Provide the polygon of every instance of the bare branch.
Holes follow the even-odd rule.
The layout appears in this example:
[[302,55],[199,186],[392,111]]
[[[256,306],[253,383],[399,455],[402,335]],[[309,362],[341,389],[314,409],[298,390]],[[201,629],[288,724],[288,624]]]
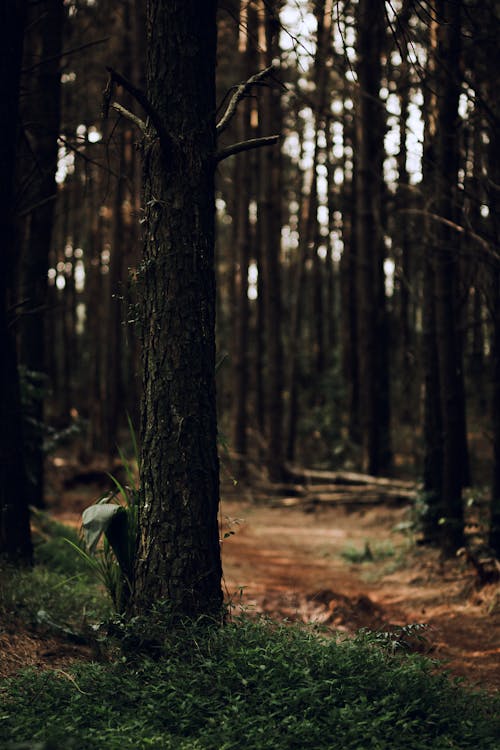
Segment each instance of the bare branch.
[[57,192],[35,203],[28,206],[17,213],[17,218],[24,218],[30,214],[34,211],[55,200],[57,196]]
[[140,118],[134,114],[118,103],[114,102],[111,106],[112,108],[124,117],[132,122],[144,133],[146,132],[146,123]]
[[161,142],[165,146],[169,143],[169,139],[166,133],[159,115],[143,91],[134,86],[129,80],[109,66],[106,69],[110,76],[107,86],[104,92],[103,113],[106,116],[113,89],[114,83],[122,87],[137,101],[145,111],[154,127]]
[[280,139],[280,135],[269,136],[256,138],[234,144],[217,152],[215,158],[215,162],[218,163],[227,158],[238,153],[239,153],[253,149],[272,145],[276,144]]
[[22,69],[22,74],[27,74],[53,61],[67,57],[91,47],[102,44],[109,41],[110,37],[106,37],[66,50],[64,50],[58,54],[47,58],[45,58],[29,67]]
[[73,152],[86,163],[91,164],[95,166],[116,178],[120,178],[120,175],[112,170],[109,166],[106,166],[99,162],[87,156],[84,152],[81,147],[75,146],[69,142],[66,138],[60,135],[57,142],[60,142],[67,148]]
[[251,77],[245,82],[239,85],[236,89],[228,104],[226,111],[217,125],[216,128],[217,133],[220,134],[227,128],[235,113],[239,103],[245,96],[252,86],[261,82],[266,77],[270,75],[276,68],[272,65],[267,68],[257,73]]
[[481,248],[485,256],[497,266],[500,265],[500,248],[496,243],[487,241],[482,237],[468,228],[458,224],[446,218],[434,213],[422,209],[410,208],[401,209],[397,212],[413,215],[417,215],[426,217],[443,225],[464,236],[469,238],[478,244]]

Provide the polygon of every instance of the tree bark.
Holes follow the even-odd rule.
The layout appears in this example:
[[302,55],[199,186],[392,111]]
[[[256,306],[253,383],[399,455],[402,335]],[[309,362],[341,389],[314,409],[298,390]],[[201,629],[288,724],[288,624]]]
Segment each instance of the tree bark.
[[[463,391],[461,379],[462,367],[456,323],[456,285],[458,265],[457,236],[448,226],[441,224],[434,229],[437,244],[433,251],[436,310],[436,336],[438,359],[441,412],[443,435],[443,461],[441,495],[445,521],[441,527],[441,544],[445,551],[452,552],[463,545],[463,511],[461,495],[463,484]],[[435,197],[434,206],[438,215],[451,221],[455,220],[455,204],[457,197],[458,167],[458,103],[460,91],[460,81],[458,75],[460,60],[461,4],[458,0],[444,0],[436,3],[437,14],[439,19],[436,78],[437,93],[436,144]]]
[[[440,534],[439,520],[443,513],[441,502],[441,482],[443,462],[443,442],[437,344],[436,337],[436,304],[434,291],[435,279],[433,260],[433,239],[434,224],[426,217],[424,228],[423,274],[422,293],[422,357],[424,392],[423,413],[423,436],[424,444],[423,467],[423,485],[425,504],[422,522],[424,541],[431,544],[438,543]],[[437,19],[433,18],[429,25],[427,78],[430,84],[424,90],[424,105],[425,127],[423,161],[423,182],[425,199],[432,202],[435,168],[436,112],[437,102],[434,82],[436,63],[437,29]]]
[[139,539],[131,610],[144,611],[160,600],[167,600],[176,616],[219,615],[222,602],[219,538],[217,519],[219,496],[219,474],[215,396],[214,186],[216,1],[207,0],[149,0],[147,11],[148,35],[147,96],[156,117],[155,129],[147,132],[144,145],[144,258],[141,266],[143,373],[141,497],[139,515]]
[[[491,484],[491,508],[489,544],[494,551],[498,559],[500,559],[500,269],[496,268],[492,273],[492,329],[491,356],[491,420],[493,439],[493,460]],[[494,107],[496,122],[489,121],[488,171],[487,194],[490,212],[489,220],[493,242],[500,243],[500,197],[499,193],[500,177],[500,138],[498,126],[500,119],[500,107],[497,95],[500,78],[500,64],[494,48],[497,42],[493,41],[493,46],[485,48],[489,66],[489,77],[486,90]],[[486,16],[491,22],[491,28],[499,30],[498,16],[491,12]],[[491,39],[495,40],[498,36],[493,33]],[[486,52],[491,52],[491,59]]]
[[[262,256],[264,279],[267,360],[267,441],[268,447],[266,460],[270,479],[278,481],[282,478],[284,453],[283,438],[283,369],[282,312],[280,257],[281,251],[281,222],[282,180],[281,155],[270,148],[261,151],[261,186],[259,219],[262,223]],[[262,53],[264,67],[270,66],[279,52],[279,14],[280,0],[272,3],[262,2],[262,18],[265,47]],[[275,86],[266,88],[263,93],[262,120],[263,133],[281,132],[281,91]]]
[[[45,326],[47,302],[47,277],[53,226],[56,189],[55,175],[57,166],[58,142],[60,123],[60,59],[64,13],[63,0],[39,3],[33,12],[38,22],[30,36],[31,41],[29,62],[40,63],[27,95],[30,123],[26,134],[36,161],[36,169],[30,197],[36,206],[30,214],[29,237],[22,262],[21,295],[28,307],[20,329],[20,361],[30,372],[47,375],[45,347]],[[29,467],[29,504],[42,508],[44,488],[44,459],[42,447],[43,439],[44,400],[41,388],[30,404],[28,414],[32,428],[25,447],[27,463]],[[34,168],[30,157],[29,168]]]
[[[238,477],[243,478],[245,471],[245,458],[247,450],[248,404],[249,378],[249,316],[248,273],[250,258],[250,235],[249,204],[251,196],[251,153],[247,151],[238,156],[234,161],[235,221],[235,252],[236,256],[235,271],[235,318],[233,322],[233,353],[234,367],[233,410],[233,447],[239,458]],[[243,80],[248,80],[255,72],[252,68],[253,58],[250,32],[254,26],[253,22],[255,14],[247,7],[247,26],[245,30],[240,27],[240,51],[242,55]],[[247,97],[240,105],[237,115],[238,125],[238,141],[245,141],[251,139],[250,116],[251,100]]]
[[2,270],[0,277],[0,406],[0,557],[14,563],[30,563],[32,559],[32,549],[29,522],[27,477],[24,463],[22,421],[16,343],[12,315],[12,308],[15,301],[16,242],[14,222],[14,177],[18,128],[20,76],[26,3],[18,0],[0,5],[0,24],[3,35],[3,43],[0,52],[0,75],[3,82],[2,113],[0,120],[0,163],[2,167],[2,178],[0,182],[0,233],[2,253]]
[[375,475],[387,470],[391,463],[389,412],[389,381],[387,367],[388,334],[385,308],[384,243],[381,210],[381,192],[383,187],[384,115],[383,105],[379,97],[381,81],[381,59],[384,46],[385,28],[384,4],[382,0],[360,0],[358,7],[358,22],[357,69],[359,89],[356,131],[356,179],[358,294],[359,311],[358,320],[361,419],[364,469]]

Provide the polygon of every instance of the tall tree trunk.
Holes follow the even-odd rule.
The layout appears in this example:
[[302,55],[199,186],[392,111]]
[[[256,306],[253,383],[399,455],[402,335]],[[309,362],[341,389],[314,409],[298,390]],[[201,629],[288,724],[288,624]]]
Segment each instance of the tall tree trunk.
[[[342,187],[342,233],[343,249],[340,261],[341,330],[342,369],[346,390],[347,430],[349,441],[356,446],[361,444],[361,435],[358,328],[357,275],[357,235],[356,176],[357,172],[356,161],[355,132],[352,112],[344,106],[343,111],[344,154],[344,181]],[[352,164],[350,180],[347,175],[345,151],[346,147],[352,148]],[[344,101],[350,97],[350,92],[345,90]]]
[[15,301],[16,243],[14,223],[14,176],[18,130],[18,111],[24,26],[26,3],[17,0],[0,5],[0,25],[3,35],[3,42],[0,52],[0,73],[3,84],[3,115],[0,119],[0,163],[2,167],[2,178],[0,182],[0,231],[2,254],[2,270],[0,277],[0,399],[0,557],[12,562],[31,562],[32,552],[29,522],[27,477],[24,463],[22,423],[16,344],[12,316],[12,309]]
[[[235,252],[236,256],[235,271],[235,317],[233,323],[233,349],[234,371],[233,408],[233,447],[240,460],[238,473],[240,478],[244,475],[247,448],[249,370],[249,316],[248,273],[250,258],[250,229],[249,208],[252,178],[251,167],[251,153],[247,151],[235,159],[234,187],[236,207],[235,215],[236,233]],[[246,7],[246,29],[240,24],[240,32],[239,49],[242,56],[243,81],[255,73],[252,67],[254,56],[251,49],[251,41],[256,24],[255,14],[251,7]],[[251,100],[247,97],[241,104],[237,114],[239,142],[251,138],[250,123]]]
[[[418,380],[415,376],[415,350],[413,310],[411,290],[416,280],[414,269],[415,262],[412,256],[413,238],[416,233],[407,215],[398,212],[395,229],[396,237],[400,255],[399,282],[399,333],[397,342],[399,351],[398,365],[401,369],[398,395],[401,402],[401,417],[403,422],[410,425],[416,425],[418,417]],[[396,205],[399,210],[411,207],[413,201],[407,164],[408,153],[407,144],[407,126],[409,115],[411,76],[411,67],[407,58],[410,51],[407,39],[402,35],[400,42],[404,54],[399,69],[398,90],[400,109],[399,123],[398,186],[396,198]],[[411,2],[404,0],[398,20],[402,29],[407,29],[411,13]]]
[[288,356],[289,367],[288,374],[288,392],[289,396],[287,428],[287,441],[286,456],[289,461],[293,461],[295,456],[299,417],[299,395],[300,365],[299,360],[302,346],[301,333],[303,318],[304,291],[306,283],[306,264],[308,257],[308,249],[313,240],[317,211],[317,182],[316,177],[317,155],[317,149],[315,149],[308,188],[303,187],[303,194],[301,200],[301,208],[298,256],[295,268],[294,288],[291,302],[290,327],[290,338]]
[[[40,64],[34,75],[35,82],[28,94],[30,127],[27,134],[37,165],[32,193],[35,208],[31,211],[29,237],[22,263],[21,293],[28,306],[27,314],[23,317],[21,331],[20,361],[30,372],[47,374],[44,333],[48,298],[47,291],[47,278],[54,217],[56,190],[55,173],[56,175],[60,121],[60,59],[64,13],[63,0],[43,0],[33,11],[38,21],[30,37],[33,43],[31,62]],[[25,447],[27,463],[29,467],[29,503],[38,507],[43,506],[44,475],[43,436],[42,427],[44,416],[43,395],[35,395],[29,406],[30,423],[34,426]],[[37,390],[37,394],[43,393],[43,388]]]
[[[422,357],[424,392],[423,415],[423,439],[424,445],[423,468],[423,486],[425,498],[425,506],[422,521],[424,540],[428,543],[438,543],[440,534],[439,521],[443,514],[441,503],[441,482],[443,462],[443,442],[437,345],[436,336],[436,304],[434,291],[435,279],[432,241],[434,230],[434,223],[426,217],[424,232],[424,238],[422,300]],[[435,169],[436,112],[437,102],[434,79],[435,75],[438,21],[434,17],[429,24],[427,77],[430,85],[424,89],[424,103],[425,129],[423,159],[423,182],[426,205],[432,201]]]
[[[458,263],[457,236],[448,226],[440,223],[435,229],[437,244],[434,250],[434,262],[436,309],[436,330],[443,439],[443,463],[441,495],[445,521],[441,528],[443,549],[451,553],[463,544],[463,511],[461,495],[463,484],[463,390],[461,380],[462,367],[456,322],[456,301]],[[436,169],[434,175],[435,194],[434,207],[439,216],[451,221],[456,219],[455,205],[457,198],[458,166],[458,104],[460,89],[458,74],[460,61],[461,9],[460,0],[442,0],[436,3],[437,14],[440,21],[437,52],[436,83],[438,95],[436,125]]]
[[[268,421],[266,461],[270,479],[279,481],[283,475],[284,450],[283,441],[283,369],[282,314],[280,258],[281,252],[281,225],[282,179],[281,156],[272,149],[264,149],[261,154],[261,186],[259,219],[262,223],[262,255],[264,278],[267,358],[267,399],[266,408]],[[271,3],[262,1],[262,18],[265,46],[262,55],[264,67],[270,66],[279,53],[279,34],[280,30],[279,11],[281,0]],[[262,128],[265,133],[281,132],[281,91],[276,86],[266,88],[263,93]]]
[[315,129],[314,149],[309,184],[306,194],[302,196],[302,203],[299,252],[296,267],[291,313],[290,338],[288,356],[288,390],[289,398],[287,428],[287,445],[286,454],[289,461],[294,460],[299,418],[299,359],[301,348],[300,336],[304,306],[304,291],[306,280],[306,264],[309,258],[312,262],[313,271],[311,296],[312,302],[312,370],[311,375],[313,382],[317,383],[326,366],[323,286],[324,270],[322,262],[318,254],[319,236],[319,228],[317,220],[318,201],[317,186],[317,169],[319,157],[319,132],[321,125],[325,131],[329,124],[326,114],[326,104],[328,89],[328,63],[331,52],[331,23],[332,9],[330,0],[317,0],[314,10],[317,22],[317,39],[314,66],[314,76],[316,93],[314,113]]
[[[500,560],[500,269],[496,268],[492,274],[492,314],[491,377],[492,400],[491,411],[493,442],[493,456],[489,544]],[[500,106],[497,95],[500,82],[500,64],[495,53],[497,49],[491,49],[491,61],[489,65],[489,78],[486,90],[494,107],[495,121],[489,123],[488,167],[488,201],[490,214],[488,219],[491,227],[493,239],[497,246],[500,244],[500,137],[498,125],[500,118]],[[491,27],[498,30],[499,24],[498,17],[491,13]],[[492,34],[492,39],[496,40],[498,35]]]
[[216,0],[149,0],[147,9],[148,37],[147,96],[157,115],[154,131],[146,132],[144,147],[144,258],[141,270],[142,296],[142,352],[143,374],[141,496],[139,516],[139,538],[132,607],[136,611],[147,609],[160,600],[168,600],[176,616],[219,615],[222,599],[218,522],[219,480],[215,394],[214,166],[215,143],[215,84]]
[[384,108],[379,96],[381,81],[381,63],[385,34],[384,0],[360,0],[358,6],[358,22],[357,69],[359,89],[356,134],[357,155],[356,161],[357,242],[358,264],[358,297],[359,311],[358,322],[363,460],[364,469],[373,474],[384,472],[390,467],[391,457],[389,425],[388,338],[385,303],[385,280],[383,264],[385,254],[381,210],[381,193],[383,188]]
[[124,220],[125,178],[124,139],[126,134],[122,133],[118,137],[118,146],[119,156],[117,160],[118,177],[116,183],[113,206],[112,231],[108,279],[106,320],[106,339],[105,346],[106,366],[104,375],[103,432],[103,448],[111,456],[116,450],[120,413],[123,409],[124,386],[122,376],[123,284],[123,267],[126,243]]

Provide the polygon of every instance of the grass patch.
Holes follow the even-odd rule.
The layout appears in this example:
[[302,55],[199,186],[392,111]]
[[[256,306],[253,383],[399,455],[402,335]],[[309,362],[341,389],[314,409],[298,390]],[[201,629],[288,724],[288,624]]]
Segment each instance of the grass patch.
[[[316,629],[240,618],[222,627],[193,624],[170,626],[167,611],[159,606],[155,616],[128,621],[116,616],[95,637],[105,640],[96,651],[107,657],[104,663],[83,662],[67,670],[27,670],[0,683],[0,747],[69,750],[94,747],[109,750],[333,750],[500,750],[500,699],[470,691],[435,671],[435,664],[417,655],[396,653],[392,636],[386,641],[380,634],[360,633],[355,639],[337,639]],[[86,565],[63,540],[73,532],[58,524],[43,527],[36,535],[36,568],[32,571],[0,570],[0,620],[39,623],[41,609],[55,622],[89,634],[88,623],[111,617],[108,601],[103,589],[95,584]]]
[[35,510],[35,522],[33,535],[35,564],[34,569],[19,569],[6,566],[0,568],[0,619],[4,622],[24,621],[32,627],[48,620],[60,625],[69,626],[72,630],[81,628],[91,622],[98,622],[110,615],[110,607],[101,587],[97,585],[93,573],[66,540],[79,544],[79,536],[74,528],[55,522],[45,514]]
[[8,748],[10,743],[50,741],[50,747],[63,749],[100,747],[109,750],[170,750],[319,750],[337,748],[344,750],[498,750],[500,733],[499,700],[466,691],[442,675],[434,675],[432,663],[416,655],[393,656],[365,633],[352,640],[335,640],[303,627],[241,620],[222,628],[188,625],[164,632],[164,640],[156,658],[137,656],[111,664],[82,664],[68,672],[29,672],[3,682],[0,721],[0,747]]
[[381,562],[394,557],[396,553],[393,545],[390,541],[373,543],[365,540],[364,546],[360,548],[350,545],[346,546],[340,553],[341,557],[352,564],[357,564],[377,562]]

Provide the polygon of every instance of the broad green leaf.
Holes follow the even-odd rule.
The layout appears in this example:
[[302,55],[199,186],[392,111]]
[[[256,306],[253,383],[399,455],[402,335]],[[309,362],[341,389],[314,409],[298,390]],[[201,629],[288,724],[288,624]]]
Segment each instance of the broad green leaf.
[[105,503],[97,505],[93,505],[83,511],[82,516],[82,524],[86,547],[91,555],[94,552],[101,537],[107,530],[113,519],[117,513],[125,513],[124,507],[116,504]]

